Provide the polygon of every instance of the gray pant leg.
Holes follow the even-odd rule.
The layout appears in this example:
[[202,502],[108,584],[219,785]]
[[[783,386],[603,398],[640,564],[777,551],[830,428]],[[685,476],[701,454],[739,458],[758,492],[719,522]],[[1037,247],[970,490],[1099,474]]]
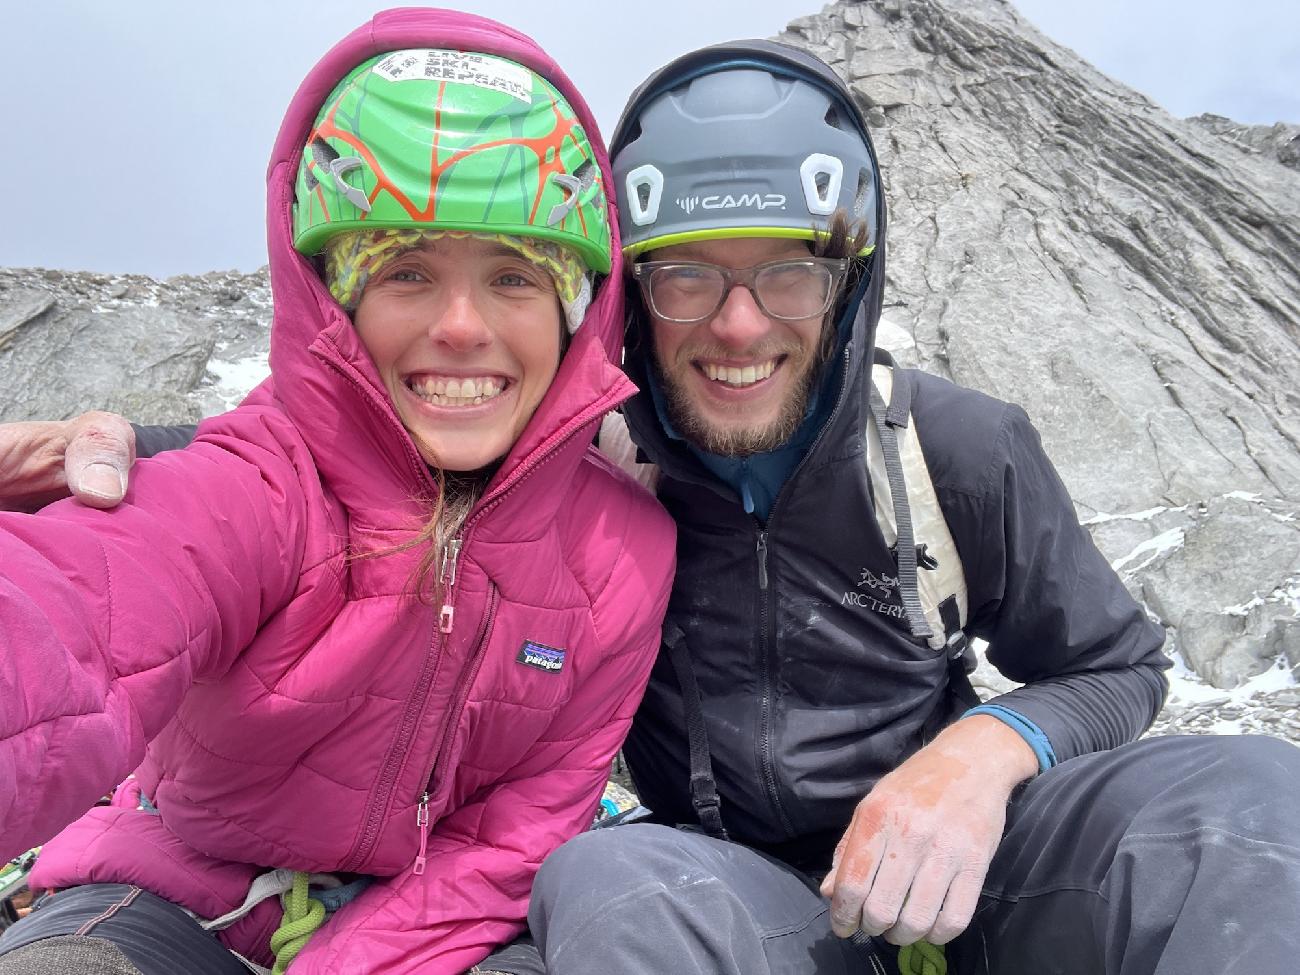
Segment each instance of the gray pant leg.
[[93,884],[62,890],[0,936],[0,975],[33,975],[47,969],[70,975],[167,975],[249,975],[243,963],[179,907],[140,888],[122,884]]
[[0,956],[0,975],[141,975],[140,970],[134,966],[115,944],[103,939],[72,935],[62,935],[34,942]]
[[[829,930],[828,903],[794,872],[744,847],[691,832],[640,824],[588,832],[568,842],[545,860],[534,885],[528,924],[550,975],[639,975],[649,972],[697,975],[881,975],[887,971],[869,948],[839,939]],[[491,958],[479,968],[493,970]]]
[[546,967],[539,950],[531,936],[525,935],[510,944],[496,950],[493,954],[470,970],[469,975],[546,975]]
[[948,950],[957,972],[1031,972],[1064,975],[1283,975],[1300,969],[1300,748],[1266,737],[1189,736],[1149,739],[1109,752],[1075,758],[1035,779],[1010,806],[1006,833],[992,864],[974,923]]

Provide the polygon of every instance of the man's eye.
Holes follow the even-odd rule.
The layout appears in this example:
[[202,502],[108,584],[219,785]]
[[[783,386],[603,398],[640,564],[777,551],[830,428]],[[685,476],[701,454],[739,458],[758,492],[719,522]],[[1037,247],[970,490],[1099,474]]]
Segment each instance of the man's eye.
[[418,271],[411,268],[395,268],[386,277],[389,281],[416,282],[423,280],[423,275]]
[[695,290],[713,286],[718,275],[709,269],[688,267],[667,268],[661,278],[663,285],[681,291]]
[[530,280],[520,274],[512,272],[502,273],[498,278],[498,283],[502,284],[509,287],[526,287],[532,284]]
[[776,288],[784,289],[805,287],[816,278],[818,269],[799,264],[778,265],[767,268],[761,275],[762,284]]

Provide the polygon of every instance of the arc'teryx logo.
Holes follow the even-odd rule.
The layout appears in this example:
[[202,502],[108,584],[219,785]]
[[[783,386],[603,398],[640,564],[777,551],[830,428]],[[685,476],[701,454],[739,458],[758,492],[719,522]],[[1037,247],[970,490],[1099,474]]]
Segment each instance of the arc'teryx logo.
[[861,568],[856,590],[868,589],[880,594],[850,590],[843,592],[841,605],[845,605],[868,609],[881,615],[901,620],[905,614],[902,604],[894,605],[887,601],[891,599],[899,584],[897,577],[884,574],[877,575],[869,569]]
[[884,575],[878,577],[870,570],[863,568],[860,573],[860,579],[856,586],[860,589],[866,587],[879,591],[887,598],[898,585],[898,579],[892,576]]
[[675,202],[685,213],[690,214],[697,208],[712,210],[725,209],[753,208],[761,211],[773,207],[784,209],[788,198],[783,194],[772,193],[760,194],[755,192],[742,194],[735,196],[731,194],[716,194],[701,197],[697,195],[677,198]]

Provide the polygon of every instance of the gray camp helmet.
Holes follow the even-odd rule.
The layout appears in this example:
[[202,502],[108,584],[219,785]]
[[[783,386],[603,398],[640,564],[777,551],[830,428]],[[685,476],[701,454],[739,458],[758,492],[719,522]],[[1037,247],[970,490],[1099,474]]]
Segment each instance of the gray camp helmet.
[[870,228],[865,254],[876,244],[877,185],[872,152],[845,104],[820,83],[761,67],[738,65],[700,74],[649,99],[624,126],[626,143],[615,147],[614,178],[621,198],[620,225],[625,254],[629,259],[648,249],[692,241],[741,236],[787,237],[810,240],[827,227],[831,214],[841,208]]

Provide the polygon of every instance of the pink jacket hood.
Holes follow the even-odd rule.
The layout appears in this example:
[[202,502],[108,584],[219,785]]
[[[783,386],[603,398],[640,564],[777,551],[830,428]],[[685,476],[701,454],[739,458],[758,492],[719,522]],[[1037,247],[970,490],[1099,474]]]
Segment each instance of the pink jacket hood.
[[[358,64],[385,52],[413,47],[439,47],[500,55],[541,73],[566,97],[589,134],[610,203],[612,265],[567,352],[554,384],[498,473],[496,486],[506,485],[554,433],[588,417],[593,407],[603,413],[636,391],[616,365],[622,344],[623,277],[610,162],[589,107],[564,73],[532,40],[511,28],[471,14],[433,8],[402,8],[382,12],[339,42],[311,70],[292,99],[276,140],[267,173],[267,226],[271,283],[275,309],[270,356],[277,396],[310,442],[322,436],[328,448],[313,453],[331,454],[340,434],[376,447],[368,460],[394,472],[393,494],[380,500],[385,507],[407,503],[412,477],[428,490],[426,467],[393,410],[379,378],[345,314],[330,297],[311,262],[293,249],[291,226],[294,181],[304,145],[320,107],[337,83]],[[333,365],[354,389],[350,397],[317,387],[321,360]],[[348,455],[347,468],[365,467]]]

